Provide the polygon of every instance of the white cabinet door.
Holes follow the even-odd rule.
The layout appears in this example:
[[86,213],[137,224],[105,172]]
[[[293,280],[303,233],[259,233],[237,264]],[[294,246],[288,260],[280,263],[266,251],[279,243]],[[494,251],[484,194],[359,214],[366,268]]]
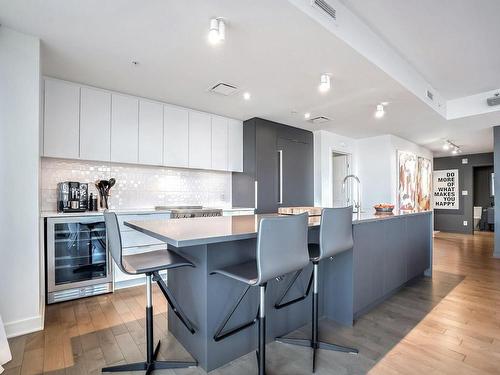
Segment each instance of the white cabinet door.
[[43,155],[51,157],[72,158],[74,159],[79,157],[79,122],[80,100],[80,87],[66,82],[55,80],[45,80],[44,113],[43,150]]
[[111,141],[110,137],[111,129],[111,93],[100,90],[82,87],[81,92],[80,132],[80,158],[87,160],[110,161],[110,151]]
[[241,121],[230,119],[228,125],[228,171],[243,172],[243,122]]
[[163,149],[164,157],[163,164],[167,166],[176,167],[189,167],[189,121],[188,110],[183,108],[164,105],[164,138]]
[[138,138],[139,134],[138,125],[138,99],[127,96],[112,94],[111,127],[111,161],[129,163],[138,163]]
[[161,165],[163,158],[163,106],[164,105],[141,100],[139,104],[139,164]]
[[189,168],[210,169],[211,167],[211,118],[210,114],[193,111],[189,111]]
[[212,130],[211,139],[211,146],[212,150],[211,161],[211,169],[218,170],[222,170],[226,171],[228,168],[228,123],[229,119],[223,117],[212,115],[211,132]]

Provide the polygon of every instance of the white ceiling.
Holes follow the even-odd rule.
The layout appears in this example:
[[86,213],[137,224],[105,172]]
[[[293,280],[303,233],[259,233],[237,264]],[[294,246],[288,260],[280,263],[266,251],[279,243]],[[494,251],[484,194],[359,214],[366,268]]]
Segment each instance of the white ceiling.
[[[448,138],[463,147],[464,152],[492,151],[491,125],[500,125],[500,113],[494,113],[457,120],[447,121],[390,77],[286,0],[198,0],[184,1],[150,0],[146,2],[138,0],[18,0],[14,1],[0,0],[0,23],[23,32],[39,36],[42,42],[43,73],[47,75],[150,98],[241,119],[247,119],[256,116],[312,130],[321,129],[356,138],[391,133],[411,140],[439,152],[441,138]],[[228,21],[226,44],[213,48],[206,41],[209,18],[223,15]],[[230,83],[252,94],[251,101],[244,101],[239,94],[229,98],[207,93],[207,88],[219,81]],[[317,89],[319,75],[325,71],[333,74],[333,87],[330,93],[321,96]],[[317,127],[304,121],[303,112],[331,117],[332,121]],[[373,113],[377,103],[388,100],[387,115],[381,120],[374,120]],[[138,67],[131,64],[132,59],[139,61]]]
[[500,88],[500,40],[498,26],[500,14],[500,0],[378,0],[342,0],[344,4],[363,20],[388,43],[392,46],[411,64],[447,99],[454,99]]

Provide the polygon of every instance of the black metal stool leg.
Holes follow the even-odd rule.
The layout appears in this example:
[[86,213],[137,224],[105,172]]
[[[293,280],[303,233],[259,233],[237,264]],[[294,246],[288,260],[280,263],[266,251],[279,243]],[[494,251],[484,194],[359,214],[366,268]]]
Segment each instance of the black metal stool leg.
[[257,360],[258,358],[258,375],[265,375],[265,360],[266,330],[265,304],[265,296],[266,284],[259,286],[260,295],[259,316],[258,322],[259,330]]
[[146,274],[146,294],[147,298],[146,315],[146,333],[147,355],[146,361],[137,363],[119,365],[110,367],[103,368],[101,372],[113,372],[136,371],[146,371],[144,375],[148,375],[156,369],[169,369],[193,367],[197,366],[197,361],[157,361],[156,359],[158,355],[160,346],[160,340],[154,348],[153,320],[152,287],[152,274]]
[[290,338],[276,338],[276,341],[288,344],[312,348],[312,371],[314,374],[316,367],[316,362],[317,350],[321,349],[355,354],[359,353],[357,349],[319,341],[319,299],[318,276],[318,262],[313,262],[313,287],[312,310],[312,339]]

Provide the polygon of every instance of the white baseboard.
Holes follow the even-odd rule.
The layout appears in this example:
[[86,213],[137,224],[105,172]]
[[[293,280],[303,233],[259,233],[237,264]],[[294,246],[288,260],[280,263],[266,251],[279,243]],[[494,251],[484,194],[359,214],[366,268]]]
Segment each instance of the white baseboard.
[[43,328],[43,315],[33,317],[29,318],[12,322],[4,322],[4,325],[7,337],[10,338],[42,330]]

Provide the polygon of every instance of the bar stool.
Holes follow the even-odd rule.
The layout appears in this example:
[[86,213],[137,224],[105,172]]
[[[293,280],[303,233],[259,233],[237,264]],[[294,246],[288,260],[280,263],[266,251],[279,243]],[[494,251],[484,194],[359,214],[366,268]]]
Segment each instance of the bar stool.
[[348,353],[357,354],[358,350],[356,349],[323,342],[319,340],[319,316],[318,301],[319,297],[318,282],[318,265],[320,261],[327,258],[331,258],[340,253],[349,250],[353,248],[352,220],[353,210],[352,206],[341,208],[324,208],[322,212],[320,227],[319,244],[309,244],[309,249],[310,259],[313,264],[313,269],[312,278],[313,282],[312,321],[312,339],[306,339],[288,338],[282,337],[275,339],[280,342],[299,346],[310,347],[313,349],[312,373],[315,373],[316,363],[316,353],[317,349],[322,349]]
[[[236,333],[258,321],[259,331],[257,358],[258,362],[258,375],[265,375],[265,353],[266,333],[265,310],[265,297],[267,282],[272,279],[305,267],[309,264],[309,259],[307,246],[308,224],[308,213],[295,216],[261,218],[259,225],[256,250],[256,259],[243,263],[212,271],[211,274],[219,274],[247,284],[246,289],[230,313],[223,321],[214,338],[218,341]],[[247,323],[228,332],[222,333],[225,326],[237,308],[246,293],[251,286],[259,286],[260,298],[258,317],[252,322]]]
[[192,263],[183,257],[173,252],[166,249],[130,255],[123,255],[123,250],[121,236],[117,217],[115,213],[106,211],[104,217],[106,226],[108,245],[112,257],[121,271],[125,273],[133,275],[142,274],[146,274],[146,293],[147,297],[146,314],[146,329],[147,357],[145,362],[126,364],[103,368],[101,372],[146,371],[146,375],[149,375],[152,371],[162,369],[169,369],[193,367],[197,366],[197,361],[160,361],[156,360],[160,346],[160,340],[155,349],[153,346],[153,323],[152,286],[152,279],[155,281],[166,298],[170,306],[189,331],[194,334],[195,330],[192,324],[180,308],[176,300],[160,275],[159,271],[183,267],[195,267]]

